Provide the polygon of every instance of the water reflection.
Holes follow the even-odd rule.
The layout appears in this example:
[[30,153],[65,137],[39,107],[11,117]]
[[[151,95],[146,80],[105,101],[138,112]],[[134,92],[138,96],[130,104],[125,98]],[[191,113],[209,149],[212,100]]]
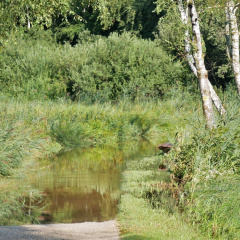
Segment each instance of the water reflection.
[[120,196],[120,192],[119,188],[121,172],[125,161],[132,158],[146,154],[153,154],[156,149],[150,143],[142,142],[137,145],[124,147],[116,149],[112,148],[104,148],[98,149],[96,148],[66,152],[55,159],[47,160],[43,163],[44,170],[39,173],[38,180],[35,186],[40,189],[45,197],[44,205],[46,205],[40,218],[41,223],[67,223],[91,221],[106,221],[114,218],[117,213],[117,203]]

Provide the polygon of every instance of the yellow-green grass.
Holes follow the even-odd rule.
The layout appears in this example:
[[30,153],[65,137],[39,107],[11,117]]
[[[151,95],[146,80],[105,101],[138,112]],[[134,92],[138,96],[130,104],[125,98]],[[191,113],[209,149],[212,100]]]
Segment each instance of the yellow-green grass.
[[177,212],[173,214],[169,214],[165,209],[154,209],[142,198],[137,198],[129,194],[125,194],[121,196],[120,212],[118,220],[120,224],[121,238],[128,240],[146,240],[144,239],[153,240],[192,240],[196,239],[203,240],[212,239],[203,235],[197,228],[197,227],[187,223],[185,221]]

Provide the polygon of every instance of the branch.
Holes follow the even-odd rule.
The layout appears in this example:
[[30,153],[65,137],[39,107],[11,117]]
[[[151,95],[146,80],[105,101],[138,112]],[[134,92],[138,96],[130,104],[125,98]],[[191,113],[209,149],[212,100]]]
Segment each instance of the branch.
[[198,14],[202,14],[201,13],[206,11],[207,10],[215,8],[222,8],[226,6],[218,5],[217,5],[210,7],[206,7],[206,8],[199,11],[198,10]]
[[240,3],[238,3],[238,5],[237,3],[233,9],[233,12],[235,15],[236,11],[240,5]]

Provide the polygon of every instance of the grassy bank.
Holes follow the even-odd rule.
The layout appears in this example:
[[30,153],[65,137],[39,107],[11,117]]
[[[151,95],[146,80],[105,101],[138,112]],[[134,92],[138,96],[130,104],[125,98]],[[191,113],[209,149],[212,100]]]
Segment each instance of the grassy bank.
[[[198,185],[194,193],[191,192],[192,196],[187,194],[186,190],[190,188],[185,188],[185,197],[183,192],[179,191],[179,186],[174,185],[169,177],[170,173],[158,171],[159,160],[159,156],[155,157],[145,158],[131,162],[127,166],[127,168],[123,175],[122,189],[123,193],[120,201],[118,218],[123,239],[205,239],[239,239],[239,178],[234,178],[232,173],[226,178],[212,178],[210,182],[203,182]],[[187,201],[187,197],[189,201],[183,206],[183,201]]]
[[[178,212],[175,205],[175,201],[172,197],[170,192],[163,190],[163,185],[170,182],[169,173],[167,172],[158,170],[159,160],[159,156],[147,157],[142,159],[129,162],[123,176],[122,189],[125,194],[121,195],[120,212],[118,215],[123,239],[157,239],[170,239],[211,239],[202,234],[197,228],[190,224],[187,224]],[[161,192],[161,195],[156,202],[153,196],[156,191]],[[157,202],[158,206],[155,205]]]
[[[223,118],[218,118],[217,127],[211,131],[205,129],[204,122],[199,118],[196,113],[195,118],[179,131],[178,138],[169,154],[159,154],[159,156],[137,160],[127,164],[127,168],[123,175],[122,189],[125,194],[121,197],[119,220],[121,224],[121,230],[125,239],[195,239],[239,239],[240,235],[239,200],[240,183],[239,178],[240,155],[239,148],[239,121],[240,117],[238,97],[234,98],[232,94],[226,94],[225,96],[228,115]],[[168,180],[164,179],[165,172],[158,171],[158,166],[161,163],[167,167],[169,176]]]

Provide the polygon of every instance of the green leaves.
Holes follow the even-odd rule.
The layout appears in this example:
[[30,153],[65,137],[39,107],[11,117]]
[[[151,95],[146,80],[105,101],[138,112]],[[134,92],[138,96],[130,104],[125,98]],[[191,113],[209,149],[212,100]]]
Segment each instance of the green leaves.
[[48,27],[52,26],[60,17],[61,21],[68,21],[67,17],[73,15],[77,17],[75,13],[71,10],[69,0],[53,0],[55,1],[48,0],[44,1],[40,0],[15,0],[11,1],[5,1],[1,3],[0,18],[5,20],[1,22],[1,29],[0,33],[2,38],[6,35],[6,33],[12,30],[16,30],[18,26],[21,26],[28,29],[33,26],[40,26],[50,28]]
[[122,96],[128,96],[133,99],[140,97],[163,95],[170,85],[176,81],[181,81],[181,77],[180,72],[182,72],[181,66],[173,62],[172,59],[167,56],[164,51],[153,42],[143,40],[139,40],[135,37],[129,34],[118,35],[114,34],[107,39],[102,39],[88,46],[88,48],[84,50],[85,46],[76,46],[75,51],[81,52],[81,59],[79,58],[78,64],[71,69],[72,74],[74,74],[72,79],[75,93],[79,97],[87,92],[91,95],[96,93],[102,95],[104,100],[106,98],[115,100]]
[[[126,33],[122,35],[113,34],[108,38],[90,35],[89,32],[81,32],[77,40],[83,44],[77,44],[74,48],[67,44],[63,47],[51,42],[51,35],[47,35],[47,31],[36,31],[35,34],[32,28],[30,32],[33,38],[39,40],[27,40],[19,38],[17,45],[11,44],[2,51],[0,62],[2,63],[0,68],[1,72],[0,81],[2,84],[2,91],[8,92],[12,95],[19,95],[23,94],[30,99],[34,99],[39,98],[43,99],[47,98],[54,99],[68,95],[74,99],[82,99],[92,101],[102,100],[100,101],[116,100],[126,97],[133,100],[163,96],[167,93],[171,86],[177,84],[180,86],[185,83],[185,72],[181,65],[169,57],[156,42],[139,39],[132,34]],[[60,40],[64,31],[58,33]],[[77,30],[73,27],[74,37]],[[45,38],[48,42],[42,39]]]
[[161,1],[163,0],[158,0],[154,3],[156,4],[156,9],[154,10],[158,13],[160,13],[164,11],[165,12],[171,9],[171,7],[176,5],[173,1],[169,0]]

